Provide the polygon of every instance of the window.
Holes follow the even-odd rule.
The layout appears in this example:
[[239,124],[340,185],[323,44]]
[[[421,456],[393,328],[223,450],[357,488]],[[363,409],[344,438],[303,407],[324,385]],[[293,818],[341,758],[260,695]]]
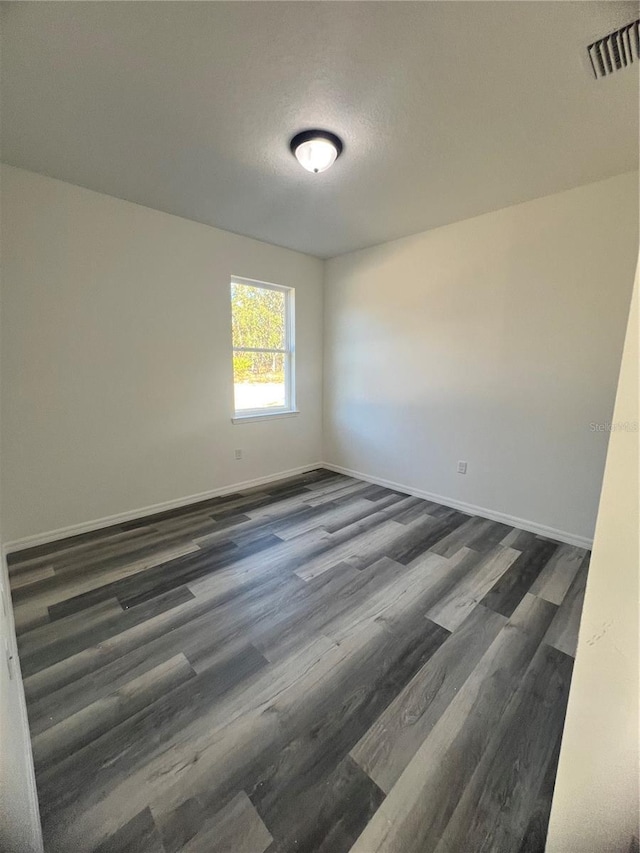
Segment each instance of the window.
[[235,417],[240,418],[291,413],[295,411],[294,372],[294,289],[242,279],[232,278],[231,285],[232,326]]

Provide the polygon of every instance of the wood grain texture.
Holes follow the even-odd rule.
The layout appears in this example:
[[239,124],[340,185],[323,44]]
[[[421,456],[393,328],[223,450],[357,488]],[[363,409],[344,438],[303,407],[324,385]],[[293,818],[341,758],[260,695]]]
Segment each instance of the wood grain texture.
[[162,842],[149,807],[147,807],[123,826],[115,833],[106,839],[95,848],[95,853],[122,853],[122,851],[129,851],[137,853],[164,853]]
[[[500,612],[507,617],[511,616],[558,548],[558,544],[547,540],[535,538],[521,553],[517,559],[486,594],[481,601],[487,606]],[[515,550],[519,550],[517,546],[520,536],[512,546]]]
[[564,544],[558,548],[556,552],[546,565],[530,589],[531,593],[536,595],[557,605],[561,605],[567,592],[580,568],[584,558],[584,549]]
[[448,594],[442,596],[437,603],[428,613],[429,617],[442,626],[452,631],[459,627],[485,595],[499,580],[507,570],[520,555],[519,551],[498,545],[481,557],[471,548],[464,548],[466,565],[470,568]]
[[553,794],[563,732],[559,732],[553,747],[553,751],[547,764],[547,768],[539,786],[535,805],[530,810],[529,817],[520,846],[517,853],[544,853],[545,847]]
[[89,743],[119,724],[195,675],[195,671],[182,653],[162,664],[131,680],[107,696],[99,699],[33,737],[32,742],[34,763],[37,772],[66,756],[70,748],[76,750]]
[[[436,847],[436,853],[456,853],[466,846],[481,853],[500,853],[505,850],[517,850],[522,843],[531,816],[537,807],[538,792],[554,753],[554,746],[562,731],[573,662],[571,658],[542,643],[536,652],[502,717],[498,723],[479,763]],[[530,734],[526,740],[520,736],[523,725]]]
[[503,628],[422,744],[353,848],[354,853],[393,853],[400,850],[410,853],[435,849],[467,788],[503,714],[517,688],[555,613],[555,607],[528,594]]
[[204,823],[197,835],[193,836],[181,849],[186,853],[264,853],[273,841],[272,837],[245,793],[241,791],[225,806]]
[[384,792],[389,792],[447,707],[472,672],[507,620],[502,616],[479,605],[465,622],[437,651],[387,707],[351,752],[352,756]]
[[486,851],[524,853],[543,849],[588,563],[586,552],[430,502],[322,470],[10,555],[9,565],[46,851],[118,853],[340,853]]
[[585,555],[582,560],[580,567],[566,594],[554,620],[549,629],[546,642],[568,655],[575,658],[580,622],[582,611],[587,579],[589,560],[589,555]]

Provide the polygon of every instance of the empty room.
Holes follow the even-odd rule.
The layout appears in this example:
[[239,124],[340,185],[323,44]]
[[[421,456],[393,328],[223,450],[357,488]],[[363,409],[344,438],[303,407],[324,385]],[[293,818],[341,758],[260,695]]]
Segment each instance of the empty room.
[[31,2],[0,2],[0,853],[639,853],[638,330],[640,7],[632,2],[318,0]]

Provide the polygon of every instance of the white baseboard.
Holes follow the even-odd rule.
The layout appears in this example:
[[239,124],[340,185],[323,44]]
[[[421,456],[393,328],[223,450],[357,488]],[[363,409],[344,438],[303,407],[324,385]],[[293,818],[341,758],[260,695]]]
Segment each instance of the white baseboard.
[[327,462],[317,462],[285,471],[225,486],[204,492],[61,528],[7,542],[3,547],[4,553],[11,553],[126,522],[137,520],[156,513],[178,508],[216,497],[302,474],[317,468],[323,468],[368,482],[394,489],[418,497],[445,505],[464,512],[497,521],[579,547],[591,549],[593,540],[582,536],[476,505],[470,504],[403,484],[377,477]]
[[467,513],[503,523],[537,534],[572,545],[587,549],[592,549],[593,540],[583,536],[510,515],[483,507],[467,503],[388,480],[360,472],[327,462],[323,462],[322,467],[351,477],[406,493],[410,495],[438,503]]
[[122,523],[137,520],[153,514],[178,508],[228,494],[299,475],[325,466],[320,462],[306,465],[254,479],[228,485],[197,494],[163,502],[69,526],[21,538],[3,544],[3,553],[9,554],[69,537],[90,532]]

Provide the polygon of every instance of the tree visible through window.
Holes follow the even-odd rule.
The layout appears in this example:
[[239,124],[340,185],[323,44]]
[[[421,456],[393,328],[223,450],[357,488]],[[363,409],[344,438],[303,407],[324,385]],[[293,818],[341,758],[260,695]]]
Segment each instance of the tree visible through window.
[[238,279],[232,279],[231,286],[232,321],[235,412],[240,415],[283,412],[293,410],[293,289]]

